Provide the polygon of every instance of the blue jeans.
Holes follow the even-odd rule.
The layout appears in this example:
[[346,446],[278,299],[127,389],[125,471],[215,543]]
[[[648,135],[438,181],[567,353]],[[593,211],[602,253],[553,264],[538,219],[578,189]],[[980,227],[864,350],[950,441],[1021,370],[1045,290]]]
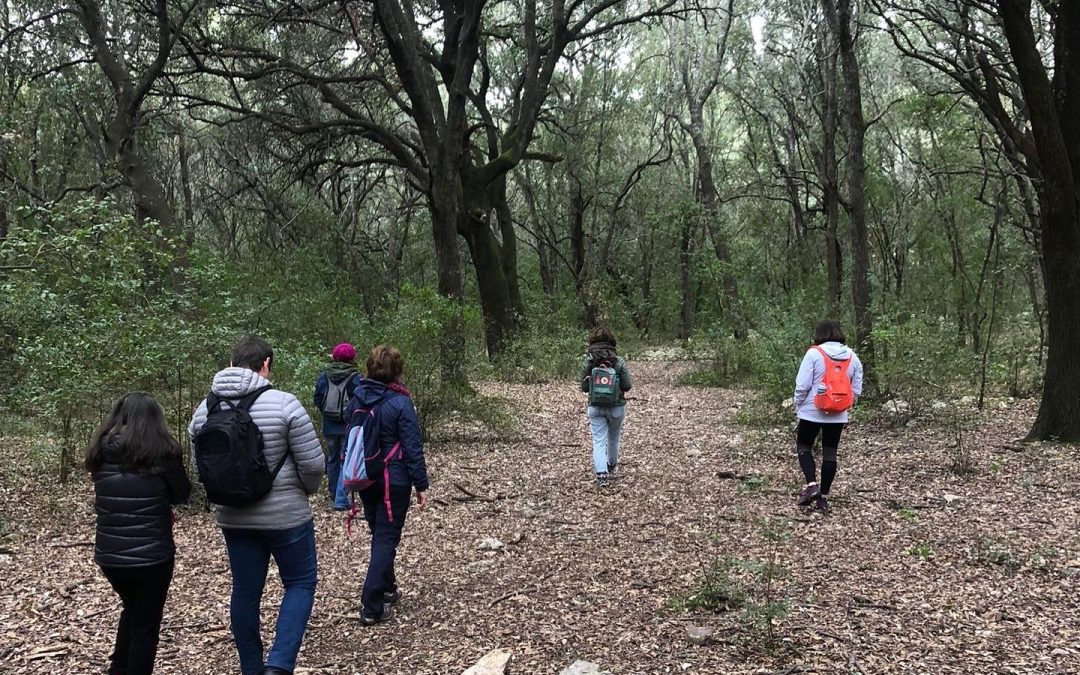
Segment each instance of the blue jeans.
[[621,431],[625,413],[625,406],[588,406],[587,411],[589,419],[593,442],[593,460],[596,473],[605,473],[618,462]]
[[341,474],[342,456],[344,449],[345,436],[325,435],[327,451],[326,462],[326,472],[328,480],[328,490],[335,509],[343,510],[349,507],[349,498],[344,486]]
[[384,606],[384,596],[394,592],[397,588],[394,566],[397,547],[400,541],[411,498],[411,486],[390,486],[389,500],[393,518],[390,522],[383,485],[377,485],[358,493],[372,537],[369,565],[362,593],[362,615],[376,618],[382,614]]
[[[231,626],[239,656],[242,675],[260,675],[265,667],[274,667],[291,672],[295,669],[297,657],[312,609],[317,581],[317,566],[313,520],[299,526],[282,530],[223,529],[232,572]],[[271,555],[275,560],[285,591],[281,602],[273,645],[264,664],[262,639],[260,633],[260,603],[264,588]]]

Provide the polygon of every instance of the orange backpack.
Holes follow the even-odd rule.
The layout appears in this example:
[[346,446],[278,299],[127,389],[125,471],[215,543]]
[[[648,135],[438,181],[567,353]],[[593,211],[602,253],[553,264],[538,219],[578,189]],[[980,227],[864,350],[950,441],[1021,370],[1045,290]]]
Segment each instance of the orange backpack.
[[822,355],[825,366],[825,371],[822,382],[817,391],[814,398],[814,405],[824,413],[831,414],[845,412],[854,405],[854,397],[848,372],[851,359],[841,361],[832,358],[818,345],[813,346]]

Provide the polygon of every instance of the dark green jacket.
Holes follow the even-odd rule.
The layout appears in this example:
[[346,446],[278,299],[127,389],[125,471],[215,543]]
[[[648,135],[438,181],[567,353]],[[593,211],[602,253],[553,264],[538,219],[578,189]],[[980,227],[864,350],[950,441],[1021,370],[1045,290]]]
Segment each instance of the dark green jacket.
[[[631,389],[632,385],[631,376],[625,360],[621,357],[616,356],[614,368],[616,371],[620,388],[619,396],[615,406],[625,406],[626,402],[625,397],[625,393]],[[591,372],[596,362],[600,360],[594,353],[587,353],[583,359],[580,371],[579,379],[582,392],[589,392],[591,377]]]

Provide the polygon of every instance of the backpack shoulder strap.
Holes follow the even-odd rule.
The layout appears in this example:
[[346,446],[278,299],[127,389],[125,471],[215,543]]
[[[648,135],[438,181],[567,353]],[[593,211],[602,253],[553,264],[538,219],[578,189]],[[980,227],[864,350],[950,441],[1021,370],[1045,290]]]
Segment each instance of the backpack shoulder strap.
[[264,393],[273,387],[269,384],[252,391],[240,398],[236,405],[239,408],[248,411],[257,399]]
[[212,391],[208,393],[205,400],[207,416],[218,406],[222,399]]
[[827,365],[834,360],[828,354],[820,345],[814,345],[813,348],[820,354]]

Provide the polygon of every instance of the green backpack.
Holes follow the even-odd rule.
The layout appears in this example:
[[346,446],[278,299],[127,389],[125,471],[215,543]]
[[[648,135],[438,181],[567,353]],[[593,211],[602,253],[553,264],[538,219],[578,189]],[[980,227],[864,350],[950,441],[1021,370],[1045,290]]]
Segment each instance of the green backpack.
[[617,404],[620,390],[618,374],[614,363],[604,360],[591,369],[588,404],[594,406],[609,406]]

